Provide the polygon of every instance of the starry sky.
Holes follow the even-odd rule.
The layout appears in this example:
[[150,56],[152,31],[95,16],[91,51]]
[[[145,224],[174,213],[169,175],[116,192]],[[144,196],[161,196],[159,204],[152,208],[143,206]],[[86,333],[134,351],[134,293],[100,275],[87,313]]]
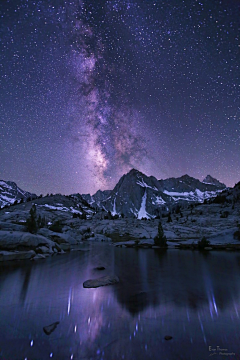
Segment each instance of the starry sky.
[[167,0],[117,0],[1,0],[0,8],[0,179],[15,181],[24,190],[37,193],[93,193],[100,189],[112,189],[122,175],[134,167],[148,175],[154,175],[157,179],[181,176],[187,174],[201,180],[209,173],[230,187],[240,180],[240,84],[239,79],[240,41],[239,36],[240,2],[236,0]]

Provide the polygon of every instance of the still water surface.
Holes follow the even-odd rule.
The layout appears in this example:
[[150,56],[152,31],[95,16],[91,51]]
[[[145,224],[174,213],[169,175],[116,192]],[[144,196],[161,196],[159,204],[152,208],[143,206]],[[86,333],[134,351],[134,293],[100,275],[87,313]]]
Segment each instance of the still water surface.
[[[0,356],[1,360],[90,359],[127,359],[131,360],[160,359],[165,360],[240,359],[240,254],[229,252],[212,252],[202,253],[189,251],[169,250],[165,252],[148,249],[126,249],[98,243],[90,245],[90,251],[71,253],[33,262],[29,261],[0,265]],[[83,282],[88,279],[115,273],[120,279],[120,284],[92,289],[83,289]],[[49,335],[44,334],[43,327],[59,321],[57,328]],[[93,268],[103,265],[106,270],[98,271]],[[173,338],[168,341],[163,338],[168,334]]]

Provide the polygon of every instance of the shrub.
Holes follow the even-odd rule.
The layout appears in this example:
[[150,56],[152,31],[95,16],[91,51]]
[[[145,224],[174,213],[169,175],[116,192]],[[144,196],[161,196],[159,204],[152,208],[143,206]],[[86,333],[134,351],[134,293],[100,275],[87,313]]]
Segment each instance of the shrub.
[[210,240],[209,242],[205,236],[200,240],[198,242],[198,247],[200,250],[205,248],[206,247],[210,245]]
[[37,221],[37,224],[38,228],[42,228],[45,227],[46,223],[46,218],[45,217],[41,217],[39,214]]
[[218,195],[213,199],[213,203],[222,204],[224,204],[226,201],[226,196],[222,195]]
[[238,230],[234,232],[234,238],[238,240],[240,240],[240,224],[236,225],[238,226]]
[[61,233],[62,231],[63,226],[60,221],[61,220],[58,220],[54,222],[49,228],[51,231],[57,232]]
[[80,214],[78,213],[73,213],[72,218],[80,218]]
[[154,241],[155,245],[162,247],[166,247],[168,246],[166,236],[165,237],[161,222],[159,222],[158,229],[158,234],[154,237]]
[[169,212],[167,222],[172,222],[171,214]]
[[240,230],[238,230],[234,232],[234,238],[238,240],[240,240]]
[[235,184],[234,188],[240,188],[240,180],[239,182]]
[[84,211],[81,216],[81,219],[86,220],[87,218],[86,213]]
[[227,218],[229,214],[229,212],[228,211],[224,211],[220,216],[220,218]]
[[26,228],[28,232],[32,233],[36,233],[38,228],[37,221],[36,207],[37,206],[33,205],[30,210],[29,213],[29,218],[27,218],[26,223]]
[[180,205],[178,203],[175,209],[175,213],[178,214],[180,213],[181,209]]

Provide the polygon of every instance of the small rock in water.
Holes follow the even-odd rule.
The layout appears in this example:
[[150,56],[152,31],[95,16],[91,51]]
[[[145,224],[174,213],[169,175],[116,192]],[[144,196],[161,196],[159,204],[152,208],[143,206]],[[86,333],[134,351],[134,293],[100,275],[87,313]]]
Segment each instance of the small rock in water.
[[48,256],[45,254],[46,255],[43,254],[38,254],[32,258],[32,260],[43,259],[44,259]]
[[166,340],[171,340],[173,337],[169,335],[167,335],[163,338]]
[[110,285],[115,284],[119,282],[119,278],[117,276],[113,275],[114,276],[104,276],[97,279],[91,279],[84,282],[83,285],[84,288],[95,288],[97,287]]
[[59,323],[58,321],[56,322],[55,322],[47,326],[43,327],[43,331],[44,331],[46,335],[50,335],[56,328]]
[[98,270],[105,270],[105,267],[103,266],[99,266],[94,269]]

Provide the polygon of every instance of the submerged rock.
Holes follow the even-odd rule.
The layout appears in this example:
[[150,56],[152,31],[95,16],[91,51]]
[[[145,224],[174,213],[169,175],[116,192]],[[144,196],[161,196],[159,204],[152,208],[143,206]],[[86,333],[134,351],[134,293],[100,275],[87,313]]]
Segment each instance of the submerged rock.
[[90,241],[91,239],[95,241],[107,242],[111,242],[111,238],[106,236],[102,234],[94,234],[96,235],[92,238],[89,238]]
[[39,254],[46,254],[54,252],[52,251],[54,250],[50,250],[48,247],[44,246],[40,246],[36,248],[36,252]]
[[44,259],[49,255],[47,254],[38,254],[31,259],[31,260]]
[[97,279],[91,279],[84,282],[83,285],[84,288],[95,288],[97,287],[110,285],[115,284],[119,282],[119,278],[115,275],[110,276],[108,275],[109,276],[104,276]]
[[103,266],[99,266],[94,269],[96,270],[105,270],[105,267]]
[[163,338],[166,340],[171,340],[173,337],[169,335],[167,335]]
[[36,254],[35,251],[31,250],[29,251],[0,251],[0,262],[4,261],[17,260],[24,260],[33,258]]
[[46,335],[50,335],[56,328],[59,323],[58,321],[56,322],[55,322],[47,326],[43,327],[43,330]]
[[59,248],[64,251],[70,251],[71,249],[71,245],[68,243],[61,243],[60,245],[59,243]]

